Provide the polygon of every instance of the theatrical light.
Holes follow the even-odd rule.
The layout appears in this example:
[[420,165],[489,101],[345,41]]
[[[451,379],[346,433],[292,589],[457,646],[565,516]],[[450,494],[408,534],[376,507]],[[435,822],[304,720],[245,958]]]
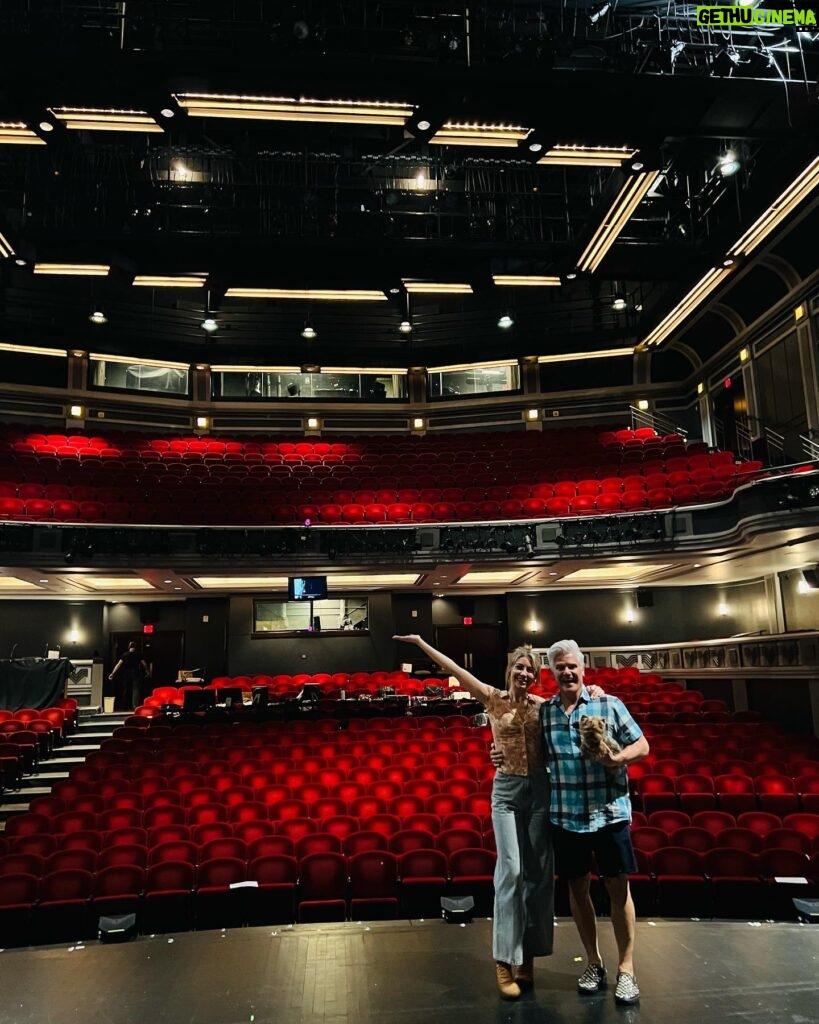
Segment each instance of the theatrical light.
[[513,148],[528,137],[532,129],[515,125],[502,125],[446,122],[429,140],[431,144],[488,147]]
[[414,179],[416,188],[420,189],[424,189],[427,184],[427,177],[423,172],[419,172]]
[[315,430],[319,428],[319,419],[316,417],[308,417],[306,422],[307,428],[311,430]]
[[504,314],[499,317],[497,324],[498,327],[505,330],[510,328],[513,326],[514,322],[511,316],[507,314]]
[[624,311],[627,307],[627,302],[624,296],[620,294],[614,296],[612,303],[612,308],[617,311]]
[[169,107],[165,107],[160,110],[160,115],[168,119],[175,117],[175,111]]
[[374,125],[404,125],[415,109],[408,104],[346,100],[323,100],[289,97],[266,97],[223,94],[184,93],[172,97],[191,117],[212,117],[234,119],[316,122]]
[[542,287],[560,286],[561,282],[560,277],[556,276],[534,275],[512,275],[497,274],[493,276],[493,283],[497,286]]
[[580,271],[594,271],[599,265],[627,222],[659,175],[659,169],[637,173],[627,179],[580,258],[577,265]]
[[10,122],[0,121],[0,145],[45,145],[45,142],[30,128],[23,122]]
[[711,74],[720,77],[730,77],[733,73],[740,61],[740,55],[738,51],[731,47],[721,47],[716,53],[711,64]]
[[219,325],[216,319],[211,317],[206,317],[200,324],[201,329],[208,333],[212,333],[218,330]]
[[133,285],[138,287],[187,288],[195,288],[202,287],[206,282],[206,274],[194,274],[190,275],[135,275]]
[[611,7],[611,3],[607,2],[602,2],[591,7],[588,12],[588,19],[591,25],[594,25],[610,11]]
[[317,337],[317,333],[310,323],[308,321],[305,325],[301,332],[301,337],[309,340],[313,339]]
[[647,411],[649,407],[649,401],[645,399],[640,399],[637,403],[637,408],[641,411]]
[[720,267],[710,269],[705,275],[647,336],[638,348],[657,346],[673,332],[701,302],[709,294],[721,284],[726,275],[730,272],[729,268]]
[[736,154],[730,151],[722,155],[719,160],[717,168],[722,177],[729,177],[737,173],[741,167],[741,163]]
[[85,264],[55,263],[35,263],[34,270],[35,275],[82,276],[106,276],[111,268],[107,265]]
[[108,319],[104,312],[99,309],[95,309],[88,317],[89,321],[97,325],[103,325],[107,323]]
[[635,350],[633,346],[619,348],[593,351],[569,353],[543,356],[538,356],[538,363],[550,363],[567,362],[610,357],[629,356],[633,355]]
[[57,108],[48,108],[49,113],[69,130],[109,131],[143,133],[161,133],[165,131],[147,111],[106,108],[79,108],[59,107]]
[[527,420],[532,421],[536,421],[539,417],[539,410],[536,408],[531,408],[526,411],[526,416]]
[[729,251],[730,256],[748,255],[808,196],[819,183],[819,156],[811,162],[740,238]]
[[[4,258],[8,258],[14,255],[14,250],[11,244],[0,231],[0,257]],[[19,266],[20,265],[19,261],[17,261]],[[23,261],[23,266],[25,262]]]
[[575,145],[554,145],[537,162],[544,165],[590,167],[619,167],[626,160],[636,155],[637,150],[632,147],[625,146],[617,147],[606,147]]
[[295,299],[305,301],[388,301],[384,291],[376,290],[344,289],[308,289],[236,287],[229,287],[225,293],[225,298],[257,298],[281,300]]
[[412,332],[412,323],[408,320],[403,320],[399,325],[398,331],[404,334],[408,334]]
[[471,285],[466,283],[412,281],[404,280],[404,285],[408,294],[472,294],[473,290]]

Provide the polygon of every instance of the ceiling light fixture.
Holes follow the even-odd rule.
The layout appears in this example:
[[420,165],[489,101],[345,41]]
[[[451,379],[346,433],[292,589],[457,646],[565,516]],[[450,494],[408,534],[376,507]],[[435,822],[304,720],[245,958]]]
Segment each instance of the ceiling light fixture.
[[493,277],[493,283],[498,286],[535,287],[545,287],[560,286],[561,280],[559,276],[534,275],[495,274]]
[[45,133],[50,133],[54,131],[54,124],[48,121],[44,120],[37,124],[40,130]]
[[571,166],[588,167],[619,167],[626,160],[636,155],[637,150],[628,146],[613,147],[570,145],[554,145],[538,161],[539,165]]
[[208,333],[213,333],[217,331],[219,327],[219,325],[216,319],[212,317],[205,317],[200,325],[201,329]]
[[257,298],[279,300],[295,299],[305,301],[388,301],[385,293],[380,290],[344,289],[307,289],[273,288],[229,287],[225,293],[225,298]]
[[592,272],[599,266],[608,251],[614,243],[625,225],[659,175],[659,170],[652,170],[638,173],[628,177],[577,263],[578,270]]
[[173,98],[191,117],[209,117],[233,119],[315,122],[375,125],[403,125],[414,112],[414,108],[406,104],[375,101],[339,100],[323,100],[289,97],[266,97],[223,94],[185,93],[174,94]]
[[135,275],[133,285],[137,287],[172,288],[195,288],[202,287],[206,282],[206,274],[192,274],[190,275]]
[[413,331],[412,323],[408,320],[402,320],[398,328],[399,332],[405,334],[409,334]]
[[301,337],[308,340],[311,340],[317,337],[317,333],[308,320],[301,332]]
[[710,269],[704,276],[687,294],[646,337],[642,343],[638,346],[638,350],[658,346],[676,329],[701,302],[708,295],[721,284],[726,275],[730,272],[729,268],[720,267]]
[[98,325],[103,325],[107,323],[108,319],[104,312],[99,309],[95,309],[89,316],[88,318],[91,323]]
[[513,148],[526,139],[532,129],[515,125],[446,122],[429,140],[431,144],[442,145]]
[[35,263],[34,270],[34,275],[77,276],[106,276],[111,268],[107,265],[87,264],[53,263]]
[[472,294],[473,290],[471,285],[467,283],[414,281],[405,281],[404,285],[408,294]]
[[600,20],[611,10],[611,3],[606,0],[604,2],[593,5],[588,12],[588,19],[591,25],[595,25]]
[[717,168],[722,177],[730,177],[737,173],[740,169],[741,163],[736,154],[731,151],[728,151],[720,157]]
[[504,330],[511,328],[515,322],[509,314],[502,314],[499,318],[497,324],[498,327]]
[[0,145],[45,145],[45,141],[39,137],[36,133],[23,122],[10,122],[0,121]]
[[616,311],[624,311],[627,307],[627,302],[625,297],[621,294],[616,294],[613,299],[612,304],[612,308]]
[[816,157],[794,180],[729,250],[729,255],[748,255],[808,196],[819,183],[819,157]]
[[48,108],[49,113],[69,130],[106,131],[141,133],[161,133],[165,131],[147,111],[106,108],[81,108],[59,107],[57,108]]

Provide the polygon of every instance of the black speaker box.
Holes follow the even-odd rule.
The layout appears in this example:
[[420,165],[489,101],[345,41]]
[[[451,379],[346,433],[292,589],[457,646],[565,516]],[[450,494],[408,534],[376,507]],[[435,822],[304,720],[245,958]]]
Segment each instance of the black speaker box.
[[819,589],[819,569],[813,568],[815,569],[803,569],[803,576],[810,589]]
[[135,937],[137,931],[136,922],[136,915],[132,913],[119,916],[103,916],[99,918],[98,925],[99,940],[104,943],[119,942],[127,941]]
[[645,589],[638,589],[636,592],[636,603],[638,608],[644,608],[653,607],[654,603],[654,598],[653,591]]

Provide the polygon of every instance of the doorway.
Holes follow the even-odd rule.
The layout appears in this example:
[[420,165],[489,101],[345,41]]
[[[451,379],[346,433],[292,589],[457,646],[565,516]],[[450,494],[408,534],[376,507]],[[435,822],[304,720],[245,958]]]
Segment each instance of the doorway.
[[184,630],[171,630],[146,634],[141,631],[130,631],[116,632],[109,634],[109,674],[131,642],[136,643],[138,654],[148,667],[148,677],[144,685],[148,695],[155,687],[174,684],[180,669],[184,667]]
[[436,645],[440,651],[465,668],[477,678],[489,685],[503,688],[506,659],[505,647],[500,626],[492,624],[467,626],[463,625],[442,626],[436,627]]

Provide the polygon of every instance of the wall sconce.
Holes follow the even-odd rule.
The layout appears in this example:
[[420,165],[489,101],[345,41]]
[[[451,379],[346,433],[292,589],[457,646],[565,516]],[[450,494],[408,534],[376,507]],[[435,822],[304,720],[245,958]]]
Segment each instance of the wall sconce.
[[81,405],[71,405],[69,408],[69,415],[73,418],[78,419],[83,417],[84,413],[84,407]]
[[805,314],[805,305],[801,304],[795,307],[794,314],[795,320],[798,321],[804,318]]
[[649,407],[649,402],[645,399],[640,399],[637,403],[638,409],[642,411],[647,411]]
[[412,430],[423,430],[425,426],[425,420],[421,417],[416,417],[412,419]]
[[318,417],[308,417],[306,421],[306,428],[309,430],[317,430],[320,424]]
[[633,607],[627,607],[625,614],[625,621],[630,624],[634,623],[636,618],[636,613]]
[[539,416],[539,410],[535,408],[526,410],[526,419],[530,421],[534,421],[538,420]]
[[740,350],[739,355],[740,362],[744,363],[748,361],[749,357],[749,349],[746,347]]
[[719,615],[724,617],[729,614],[729,607],[725,601],[720,601],[718,605],[718,611]]
[[540,631],[541,625],[539,621],[533,617],[527,622],[527,628],[530,633],[534,634]]
[[76,627],[72,627],[69,633],[69,639],[71,643],[77,643],[79,639],[79,632]]
[[704,383],[700,381],[697,385],[697,394],[701,396],[704,392]]
[[809,593],[811,589],[804,577],[798,581],[797,588],[798,593],[801,595]]
[[195,422],[196,428],[202,430],[208,430],[210,423],[209,418],[204,416],[197,416]]

